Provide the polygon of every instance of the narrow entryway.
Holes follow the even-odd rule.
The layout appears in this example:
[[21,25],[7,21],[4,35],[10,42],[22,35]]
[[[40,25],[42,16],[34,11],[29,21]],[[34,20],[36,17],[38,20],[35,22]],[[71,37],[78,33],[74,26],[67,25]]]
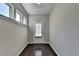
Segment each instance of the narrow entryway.
[[49,44],[29,44],[20,55],[21,56],[57,56],[57,55],[50,46]]

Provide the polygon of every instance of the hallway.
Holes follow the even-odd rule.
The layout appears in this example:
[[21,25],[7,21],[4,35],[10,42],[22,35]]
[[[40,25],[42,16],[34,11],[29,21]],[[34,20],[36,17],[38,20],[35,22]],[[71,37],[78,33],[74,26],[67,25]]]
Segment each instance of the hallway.
[[[71,3],[67,4],[61,3],[60,4],[56,3],[39,3],[41,4],[35,3],[0,3],[0,56],[20,56],[18,55],[23,56],[56,56],[57,53],[57,56],[79,56],[79,45],[78,47],[79,43],[79,4],[69,4]],[[54,52],[55,50],[55,54]]]
[[21,56],[58,56],[56,54],[48,44],[28,44],[28,45],[20,55]]

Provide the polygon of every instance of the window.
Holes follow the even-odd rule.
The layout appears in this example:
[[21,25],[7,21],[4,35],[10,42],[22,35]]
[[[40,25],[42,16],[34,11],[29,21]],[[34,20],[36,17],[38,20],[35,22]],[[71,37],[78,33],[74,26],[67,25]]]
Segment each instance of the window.
[[21,22],[21,14],[17,9],[16,12],[16,21]]
[[42,24],[40,23],[36,23],[36,26],[35,37],[42,37]]
[[9,17],[9,6],[8,5],[4,3],[0,3],[0,14],[5,16]]
[[9,7],[9,17],[13,19],[14,19],[14,6],[10,3],[6,3]]
[[16,21],[20,22],[20,14],[16,12]]
[[14,6],[12,4],[6,3],[0,3],[0,14],[13,19],[14,17]]
[[10,18],[13,19],[14,19],[18,22],[22,23],[26,25],[27,23],[27,19],[18,9],[14,8],[15,6],[13,4],[9,3],[0,3],[0,14]]
[[27,22],[27,18],[25,16],[23,19],[23,24],[25,24],[26,26]]
[[26,25],[27,24],[27,20],[26,22],[27,18],[25,16],[24,17],[20,11],[16,9],[16,21],[17,21]]

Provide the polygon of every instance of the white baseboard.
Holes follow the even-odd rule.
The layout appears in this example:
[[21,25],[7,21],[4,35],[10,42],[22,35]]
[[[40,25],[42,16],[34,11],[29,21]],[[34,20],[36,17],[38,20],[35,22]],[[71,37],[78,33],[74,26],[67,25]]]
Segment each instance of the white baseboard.
[[29,43],[27,41],[27,43],[21,50],[18,54],[17,56],[19,56],[25,48]]
[[61,56],[60,55],[52,45],[49,41],[49,44],[53,50],[54,50],[57,55],[57,56]]

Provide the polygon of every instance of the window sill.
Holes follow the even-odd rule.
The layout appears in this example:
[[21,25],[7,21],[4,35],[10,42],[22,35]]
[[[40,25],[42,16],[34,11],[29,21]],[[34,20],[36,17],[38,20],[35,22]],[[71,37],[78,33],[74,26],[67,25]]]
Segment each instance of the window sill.
[[23,24],[23,23],[18,22],[15,20],[5,16],[0,14],[0,18],[7,21],[14,23],[18,25],[25,26],[25,27],[28,26]]

